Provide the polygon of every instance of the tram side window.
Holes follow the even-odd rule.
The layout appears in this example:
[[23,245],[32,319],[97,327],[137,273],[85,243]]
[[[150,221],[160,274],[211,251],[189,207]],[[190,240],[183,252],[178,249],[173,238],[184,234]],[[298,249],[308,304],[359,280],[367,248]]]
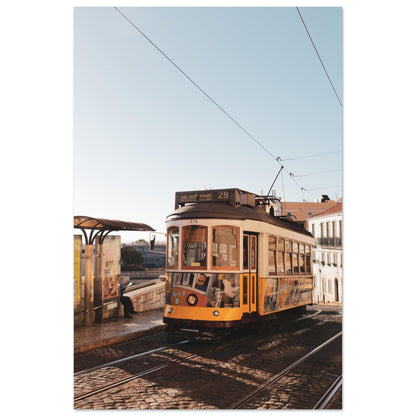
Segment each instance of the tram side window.
[[248,245],[249,237],[248,235],[244,235],[243,238],[243,267],[244,269],[248,269]]
[[257,266],[256,265],[256,257],[257,241],[257,237],[255,236],[251,236],[251,257],[250,262],[252,271],[253,270],[255,270]]
[[299,272],[299,263],[298,259],[299,257],[298,253],[299,249],[299,244],[295,242],[293,244],[293,272],[294,274],[298,274]]
[[284,248],[285,246],[284,239],[280,238],[278,238],[278,258],[277,271],[278,275],[284,275],[285,271],[284,262]]
[[300,273],[305,273],[305,248],[304,244],[299,244],[299,253],[300,251],[299,258],[299,269]]
[[311,247],[310,245],[306,245],[306,273],[310,274],[311,272]]
[[287,275],[291,275],[292,273],[292,253],[288,252],[285,252],[285,274]]
[[272,236],[269,236],[268,247],[268,275],[271,276],[277,276],[276,257],[277,246],[276,237]]
[[176,268],[178,267],[179,237],[179,227],[172,227],[168,229],[167,248],[167,268]]
[[206,268],[206,259],[207,237],[207,227],[194,225],[192,226],[187,226],[183,227],[183,244],[183,267],[195,267]]
[[239,230],[237,227],[213,227],[213,244],[212,263],[213,267],[224,268],[238,268],[238,252]]
[[292,253],[292,249],[293,245],[292,241],[288,240],[285,240],[285,274],[287,275],[291,275],[293,274]]
[[195,277],[194,273],[173,273],[174,279],[174,286],[181,286],[192,287]]

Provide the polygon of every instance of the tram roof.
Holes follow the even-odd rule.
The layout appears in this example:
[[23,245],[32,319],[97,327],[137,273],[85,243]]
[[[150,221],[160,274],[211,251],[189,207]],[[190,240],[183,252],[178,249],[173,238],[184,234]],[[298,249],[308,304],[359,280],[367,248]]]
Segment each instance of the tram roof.
[[100,218],[95,218],[87,216],[74,216],[74,228],[83,229],[90,229],[108,231],[155,231],[153,228],[146,224],[142,223],[129,222],[117,220],[113,220]]
[[177,209],[166,218],[169,220],[196,219],[218,219],[241,220],[251,220],[264,222],[297,232],[309,236],[313,235],[302,226],[289,220],[285,220],[281,218],[272,216],[264,211],[264,209],[260,206],[256,207],[242,206],[231,206],[225,203],[207,203],[197,203],[184,206]]

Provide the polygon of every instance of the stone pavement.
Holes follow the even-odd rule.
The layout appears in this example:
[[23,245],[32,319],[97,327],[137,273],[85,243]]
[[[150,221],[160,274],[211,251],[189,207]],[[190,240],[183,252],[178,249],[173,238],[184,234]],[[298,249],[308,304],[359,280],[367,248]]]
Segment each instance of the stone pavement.
[[167,326],[163,322],[163,309],[157,309],[141,312],[133,316],[133,319],[127,319],[123,317],[99,324],[94,324],[90,326],[77,328],[74,329],[74,353],[84,352],[92,349],[106,346],[145,335],[151,332],[162,330]]

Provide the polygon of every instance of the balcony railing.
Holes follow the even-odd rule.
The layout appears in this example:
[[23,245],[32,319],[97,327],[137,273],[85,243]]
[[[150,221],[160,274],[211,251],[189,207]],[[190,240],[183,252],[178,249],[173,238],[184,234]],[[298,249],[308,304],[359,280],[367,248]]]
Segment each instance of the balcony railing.
[[326,237],[324,238],[317,238],[316,241],[317,245],[322,247],[337,248],[342,248],[342,238],[338,237]]

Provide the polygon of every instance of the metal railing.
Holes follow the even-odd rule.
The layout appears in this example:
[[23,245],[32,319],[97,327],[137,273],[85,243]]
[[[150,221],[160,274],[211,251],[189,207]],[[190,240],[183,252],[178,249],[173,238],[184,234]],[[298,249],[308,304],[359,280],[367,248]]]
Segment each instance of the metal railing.
[[325,237],[323,238],[317,238],[316,241],[317,245],[322,247],[341,248],[342,248],[342,238],[338,237]]

